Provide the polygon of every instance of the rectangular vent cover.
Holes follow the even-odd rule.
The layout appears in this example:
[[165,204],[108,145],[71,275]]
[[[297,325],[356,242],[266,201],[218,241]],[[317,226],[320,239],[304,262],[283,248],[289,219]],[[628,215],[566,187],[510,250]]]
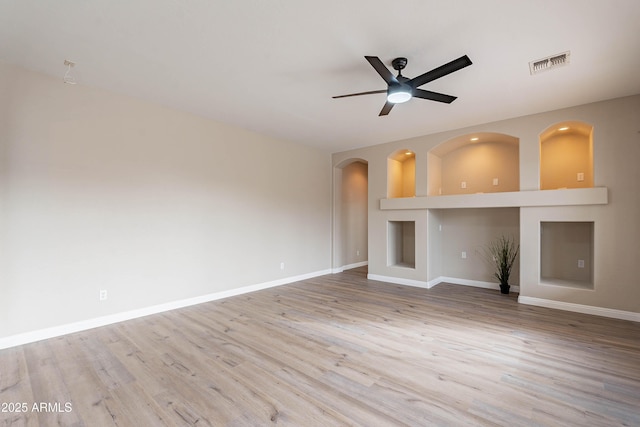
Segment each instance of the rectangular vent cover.
[[529,62],[529,67],[531,75],[537,74],[551,69],[556,68],[570,64],[570,51],[569,51]]

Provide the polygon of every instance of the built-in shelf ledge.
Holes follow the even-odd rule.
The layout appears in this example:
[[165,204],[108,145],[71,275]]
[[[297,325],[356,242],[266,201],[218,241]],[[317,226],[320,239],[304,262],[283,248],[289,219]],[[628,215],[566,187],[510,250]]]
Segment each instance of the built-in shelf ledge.
[[420,197],[380,199],[380,210],[434,209],[518,207],[553,206],[598,205],[608,204],[608,193],[606,187],[591,188],[546,190],[468,194],[462,195],[427,196]]
[[587,290],[593,290],[594,286],[592,282],[582,281],[569,280],[556,278],[546,278],[542,277],[540,281],[540,285],[546,285],[553,286],[566,287]]
[[389,265],[389,267],[401,268],[408,269],[414,269],[415,271],[415,265],[414,263],[402,262],[400,263],[398,263]]

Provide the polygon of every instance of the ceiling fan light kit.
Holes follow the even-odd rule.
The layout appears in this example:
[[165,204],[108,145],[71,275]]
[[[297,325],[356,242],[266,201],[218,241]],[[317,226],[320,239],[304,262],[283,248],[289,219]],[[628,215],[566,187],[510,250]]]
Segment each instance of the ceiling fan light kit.
[[395,85],[389,86],[388,90],[387,101],[394,104],[407,102],[412,96],[412,92],[411,87],[405,85],[399,84],[401,85]]
[[333,98],[340,98],[381,93],[387,93],[387,99],[385,104],[379,114],[379,116],[387,116],[395,104],[406,102],[413,97],[434,101],[446,103],[452,103],[457,97],[421,89],[417,88],[436,79],[440,78],[459,70],[472,64],[468,56],[465,55],[459,58],[425,73],[417,77],[410,79],[401,74],[402,70],[407,66],[407,58],[401,57],[395,58],[392,62],[392,67],[399,72],[395,77],[377,56],[365,56],[365,58],[385,81],[388,85],[387,90],[378,90],[335,96]]

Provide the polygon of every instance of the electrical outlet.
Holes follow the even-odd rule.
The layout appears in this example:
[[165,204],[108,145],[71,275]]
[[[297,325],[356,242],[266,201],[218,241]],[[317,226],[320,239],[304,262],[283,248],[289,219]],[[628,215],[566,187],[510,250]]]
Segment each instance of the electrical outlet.
[[583,268],[585,267],[585,263],[584,260],[578,260],[578,268]]
[[467,254],[466,251],[462,251],[461,253],[461,257],[462,259],[466,259],[467,258]]
[[466,181],[461,181],[460,187],[462,188],[460,189],[465,189],[467,188],[467,184]]
[[584,173],[582,172],[578,172],[577,175],[577,181],[580,182],[584,181]]
[[104,301],[107,300],[108,295],[107,294],[107,290],[100,290],[99,293],[99,299],[100,301]]
[[493,186],[498,186],[499,184],[499,179],[497,178],[493,178],[493,183],[492,181]]
[[286,263],[282,262],[280,264],[280,269],[283,270],[285,269],[285,264]]
[[359,256],[360,255],[360,251],[358,250],[356,250],[356,255]]
[[442,232],[442,226],[440,223],[438,227],[440,232],[441,230]]

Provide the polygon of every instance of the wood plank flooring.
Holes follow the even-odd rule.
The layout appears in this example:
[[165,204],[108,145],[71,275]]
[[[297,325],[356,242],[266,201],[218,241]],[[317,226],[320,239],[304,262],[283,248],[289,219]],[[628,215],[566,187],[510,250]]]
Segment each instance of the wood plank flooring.
[[[428,290],[366,280],[366,268],[335,274],[0,351],[0,417],[0,426],[251,426],[274,425],[309,426],[463,426],[640,426],[640,324],[517,304],[515,295],[503,296],[496,291],[444,284]],[[15,403],[26,403],[26,413],[15,412]]]

